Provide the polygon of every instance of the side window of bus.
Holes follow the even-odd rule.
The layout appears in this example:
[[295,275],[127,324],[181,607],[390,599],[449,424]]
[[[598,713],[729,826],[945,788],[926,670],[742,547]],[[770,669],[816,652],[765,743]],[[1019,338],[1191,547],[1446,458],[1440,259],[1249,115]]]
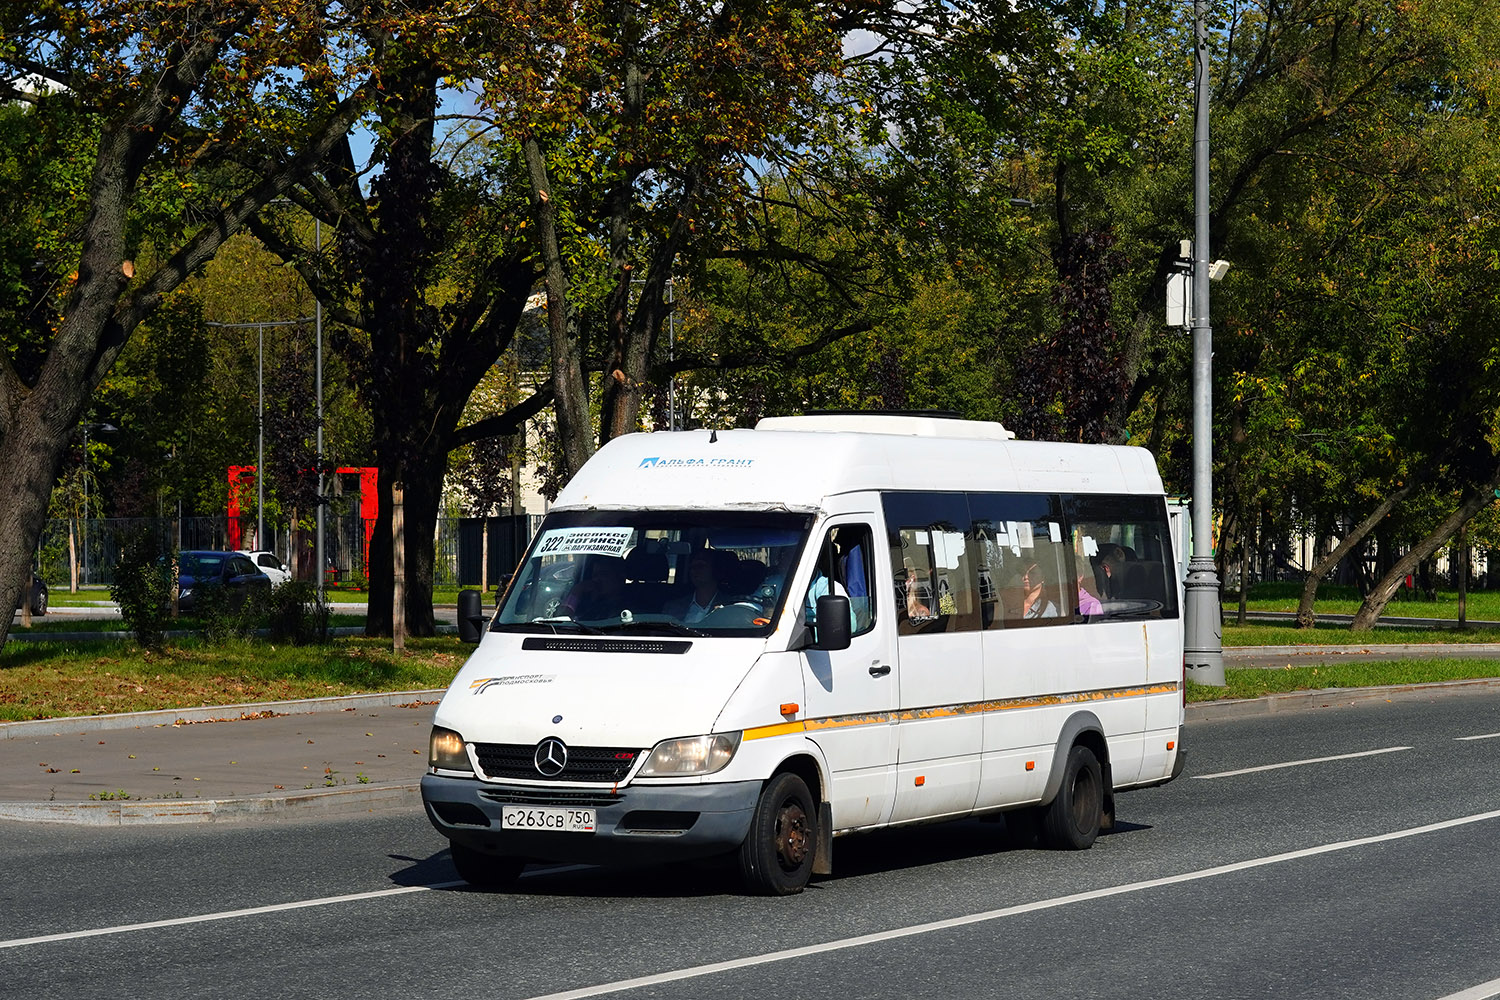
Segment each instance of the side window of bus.
[[1065,499],[1073,549],[1080,569],[1080,587],[1097,598],[1098,609],[1088,613],[1090,620],[1116,618],[1174,618],[1178,616],[1176,568],[1163,498],[1158,497],[1077,495]]
[[1082,597],[1075,583],[1074,563],[1064,536],[1059,498],[1045,494],[972,493],[968,496],[973,519],[970,535],[980,583],[980,616],[983,629],[1006,628],[1072,622]]
[[828,594],[847,596],[850,602],[851,632],[857,636],[874,628],[877,604],[873,586],[872,532],[868,525],[840,525],[829,530],[819,551],[815,570],[805,601],[805,621],[810,625],[816,624],[816,598]]
[[979,629],[979,585],[968,535],[970,520],[966,495],[961,493],[890,493],[882,495],[893,574],[892,591],[900,636]]

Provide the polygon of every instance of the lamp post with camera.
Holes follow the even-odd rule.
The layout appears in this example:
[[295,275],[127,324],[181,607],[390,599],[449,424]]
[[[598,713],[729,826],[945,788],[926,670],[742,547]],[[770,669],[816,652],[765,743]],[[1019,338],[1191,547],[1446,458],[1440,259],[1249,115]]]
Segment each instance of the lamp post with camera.
[[1194,0],[1195,76],[1194,196],[1195,236],[1192,246],[1192,294],[1191,323],[1193,354],[1192,383],[1192,467],[1193,471],[1192,554],[1185,583],[1185,626],[1184,661],[1186,676],[1198,682],[1221,687],[1226,683],[1223,664],[1220,586],[1212,556],[1212,335],[1210,320],[1210,278],[1221,277],[1228,265],[1221,261],[1209,265],[1209,88],[1207,37],[1205,22],[1207,0]]

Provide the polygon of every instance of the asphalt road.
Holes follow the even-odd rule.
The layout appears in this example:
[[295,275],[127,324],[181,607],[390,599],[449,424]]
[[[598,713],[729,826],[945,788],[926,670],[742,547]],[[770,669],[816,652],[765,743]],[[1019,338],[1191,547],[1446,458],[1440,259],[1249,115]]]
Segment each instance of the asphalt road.
[[423,997],[530,998],[553,995],[643,997],[1286,997],[1475,1000],[1500,995],[1500,780],[1500,693],[1190,723],[1188,775],[1169,786],[1121,796],[1118,830],[1081,855],[1001,847],[1001,825],[972,821],[837,841],[834,877],[818,880],[801,896],[772,900],[741,897],[725,872],[687,865],[629,871],[533,869],[515,894],[484,894],[457,885],[442,842],[419,814],[245,826],[103,828],[0,824],[0,990],[6,997]]

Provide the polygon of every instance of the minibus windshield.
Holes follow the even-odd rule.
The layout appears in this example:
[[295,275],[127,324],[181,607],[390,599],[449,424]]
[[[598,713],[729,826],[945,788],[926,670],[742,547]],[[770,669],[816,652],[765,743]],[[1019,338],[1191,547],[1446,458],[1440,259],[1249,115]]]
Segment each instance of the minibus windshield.
[[554,511],[544,522],[490,627],[494,631],[628,635],[743,636],[770,635],[785,601],[785,591],[808,534],[813,515],[779,511]]

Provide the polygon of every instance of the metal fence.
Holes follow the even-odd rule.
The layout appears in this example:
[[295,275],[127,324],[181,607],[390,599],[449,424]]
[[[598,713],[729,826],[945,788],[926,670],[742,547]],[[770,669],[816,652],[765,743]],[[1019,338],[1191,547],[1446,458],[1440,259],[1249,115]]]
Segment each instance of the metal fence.
[[[49,521],[43,531],[38,556],[38,572],[54,589],[70,585],[73,565],[77,564],[80,587],[104,587],[113,583],[115,568],[129,539],[144,534],[162,551],[201,549],[223,550],[228,544],[229,522],[224,516],[191,518],[57,519]],[[522,514],[511,517],[439,519],[435,529],[434,586],[478,585],[484,544],[482,524],[489,530],[489,583],[511,572],[542,517]],[[368,575],[368,543],[374,532],[374,521],[354,515],[326,517],[324,547],[331,581],[358,586]],[[315,529],[272,530],[267,546],[285,561],[297,579],[314,579]]]

